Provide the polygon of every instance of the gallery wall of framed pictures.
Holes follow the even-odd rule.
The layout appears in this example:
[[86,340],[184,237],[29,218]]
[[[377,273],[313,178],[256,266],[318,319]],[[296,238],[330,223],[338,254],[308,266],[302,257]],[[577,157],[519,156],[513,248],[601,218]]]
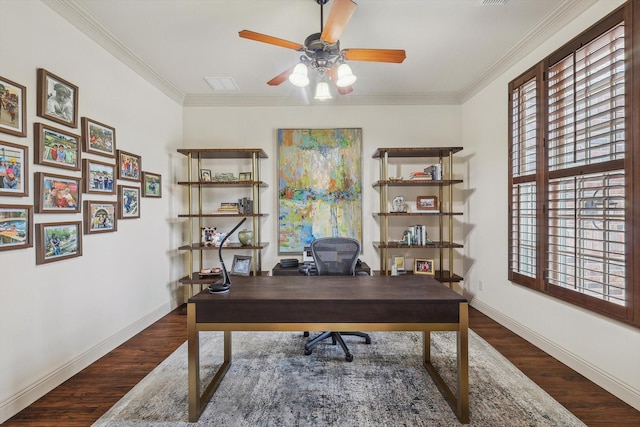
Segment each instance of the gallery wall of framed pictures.
[[[36,71],[36,114],[40,119],[32,124],[33,134],[29,135],[27,127],[27,87],[0,75],[0,251],[4,251],[35,247],[37,265],[83,256],[82,237],[117,232],[117,220],[141,218],[141,198],[162,198],[162,174],[142,170],[142,156],[116,147],[116,127],[93,118],[80,117],[80,88],[69,80],[39,67]],[[80,215],[77,220],[56,221],[56,214]],[[31,161],[37,170],[30,175],[29,166]],[[5,141],[1,133],[7,134],[14,141]],[[33,158],[29,159],[29,146],[33,146]],[[29,183],[32,176],[34,188],[30,194]]]

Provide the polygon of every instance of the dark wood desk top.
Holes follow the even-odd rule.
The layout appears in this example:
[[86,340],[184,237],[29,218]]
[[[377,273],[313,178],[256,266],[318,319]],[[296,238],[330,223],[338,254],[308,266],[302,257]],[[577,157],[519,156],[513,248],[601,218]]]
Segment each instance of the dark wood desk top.
[[230,292],[222,294],[210,294],[206,290],[189,299],[189,303],[196,303],[196,323],[312,323],[333,322],[356,323],[458,323],[459,304],[468,300],[429,276],[417,275],[403,276],[290,276],[285,278],[276,276],[245,277],[233,276]]

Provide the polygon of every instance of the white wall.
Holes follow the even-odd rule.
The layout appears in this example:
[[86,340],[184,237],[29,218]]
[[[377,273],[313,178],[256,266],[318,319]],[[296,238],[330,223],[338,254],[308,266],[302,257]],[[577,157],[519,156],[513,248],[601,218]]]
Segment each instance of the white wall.
[[508,195],[507,191],[508,133],[507,88],[508,82],[616,8],[622,1],[601,0],[584,14],[495,81],[463,106],[464,144],[469,162],[467,180],[469,197],[465,214],[471,230],[466,243],[466,282],[475,306],[640,410],[640,330],[614,321],[510,283],[507,278],[507,233]]
[[[362,107],[309,106],[305,107],[257,107],[251,108],[229,107],[186,107],[184,117],[184,146],[190,148],[225,148],[230,147],[263,148],[269,158],[262,162],[262,179],[270,185],[262,193],[262,210],[270,215],[263,220],[263,240],[270,243],[263,253],[263,271],[270,270],[284,255],[278,257],[277,184],[277,168],[278,160],[276,131],[280,128],[362,128],[363,138],[363,254],[362,259],[374,269],[379,269],[379,257],[371,242],[379,239],[378,225],[371,212],[380,212],[378,194],[371,184],[379,178],[379,161],[371,157],[377,148],[401,146],[458,146],[461,140],[460,106]],[[236,173],[240,171],[235,163],[229,161],[222,171]],[[399,227],[393,230],[397,239],[402,238],[402,231]],[[412,169],[408,167],[402,172],[406,178]],[[403,194],[407,189],[397,189],[397,194]],[[406,253],[407,260],[416,254]],[[416,167],[420,170],[425,166],[421,164]],[[206,224],[213,227],[219,224]],[[399,252],[393,255],[403,255]],[[415,196],[411,200],[415,203]]]
[[[46,123],[59,129],[66,127],[36,116],[36,69],[43,68],[79,86],[79,114],[116,127],[117,148],[141,155],[143,169],[162,174],[165,192],[161,199],[142,198],[141,203],[141,219],[121,220],[115,233],[83,236],[83,255],[77,258],[36,266],[36,248],[0,252],[0,423],[169,311],[182,296],[175,284],[175,278],[183,272],[174,268],[176,239],[172,224],[175,216],[173,194],[174,166],[172,155],[182,142],[182,108],[110,55],[39,1],[2,1],[0,5],[0,75],[27,87],[27,138],[22,138],[0,133],[0,140],[29,146],[29,197],[0,197],[0,204],[34,205],[33,173],[38,171],[77,176],[81,173],[33,164],[34,122]],[[35,223],[82,220],[82,214],[35,214]],[[116,200],[116,196],[84,195],[83,199]],[[83,153],[83,157],[104,161],[112,161],[107,158]],[[66,130],[79,135],[80,128]]]

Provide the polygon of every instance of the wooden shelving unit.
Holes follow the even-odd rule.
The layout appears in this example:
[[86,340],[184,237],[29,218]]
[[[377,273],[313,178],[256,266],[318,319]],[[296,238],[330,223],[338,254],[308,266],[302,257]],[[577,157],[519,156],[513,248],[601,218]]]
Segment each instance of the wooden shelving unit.
[[[193,293],[192,285],[205,286],[220,280],[221,276],[200,277],[200,270],[210,266],[204,266],[204,254],[208,251],[218,251],[218,247],[205,245],[200,242],[200,230],[204,227],[211,227],[211,219],[219,219],[228,224],[230,229],[243,218],[248,218],[247,228],[253,231],[253,245],[242,245],[238,243],[232,243],[222,248],[223,251],[252,251],[252,275],[262,274],[262,251],[269,244],[261,240],[261,218],[268,216],[261,211],[260,195],[260,189],[268,185],[260,179],[260,161],[269,157],[261,148],[247,148],[245,149],[178,149],[177,152],[186,156],[187,167],[186,180],[176,183],[187,188],[187,213],[178,214],[178,218],[188,218],[187,244],[180,246],[177,250],[188,251],[188,274],[178,281],[185,286],[185,302]],[[243,195],[250,196],[253,203],[253,213],[208,213],[203,211],[203,200],[208,189],[233,188],[236,196]],[[199,173],[201,169],[208,169],[206,161],[221,159],[238,160],[239,166],[251,168],[251,180],[216,181],[199,181]],[[230,265],[226,267],[230,270]]]
[[[435,251],[438,255],[438,267],[435,271],[434,277],[441,282],[450,284],[462,281],[463,277],[454,273],[454,250],[463,248],[463,244],[454,242],[453,232],[454,228],[454,217],[464,214],[453,210],[453,194],[455,186],[464,181],[460,179],[453,179],[453,155],[462,150],[462,147],[395,147],[395,148],[378,148],[372,157],[380,161],[380,179],[372,184],[379,192],[379,201],[380,211],[372,214],[380,220],[380,240],[372,243],[378,251],[380,256],[380,273],[387,275],[391,273],[390,256],[393,251],[406,250],[417,250],[431,256]],[[437,221],[438,239],[428,236],[432,243],[422,245],[406,244],[397,240],[391,240],[389,234],[390,221],[408,217],[419,217],[429,221]],[[389,212],[388,206],[389,200],[389,189],[394,187],[408,187],[425,188],[430,194],[438,197],[439,211]],[[444,167],[446,173],[438,180],[391,179],[389,175],[389,160],[393,158],[424,158],[426,162],[435,160]],[[445,254],[448,261],[448,265],[444,265]],[[430,259],[436,257],[426,256]]]

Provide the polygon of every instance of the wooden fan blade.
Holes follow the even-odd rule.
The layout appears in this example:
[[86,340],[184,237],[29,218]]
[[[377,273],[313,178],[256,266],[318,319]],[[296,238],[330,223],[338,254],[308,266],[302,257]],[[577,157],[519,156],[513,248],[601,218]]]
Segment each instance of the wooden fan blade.
[[404,50],[385,49],[346,49],[342,51],[346,60],[395,63],[402,63],[406,57],[406,54]]
[[255,32],[248,30],[243,30],[238,33],[241,38],[246,38],[252,40],[270,44],[299,51],[303,51],[303,45],[293,42],[278,38]]
[[352,86],[347,86],[349,87],[337,87],[337,90],[340,95],[346,95],[354,91]]
[[357,4],[351,0],[334,0],[332,7],[321,35],[321,39],[327,43],[332,44],[338,41],[343,31],[357,7]]
[[280,74],[269,81],[267,83],[268,85],[273,86],[277,86],[287,80],[289,76],[293,71],[295,67],[295,66],[288,69]]

